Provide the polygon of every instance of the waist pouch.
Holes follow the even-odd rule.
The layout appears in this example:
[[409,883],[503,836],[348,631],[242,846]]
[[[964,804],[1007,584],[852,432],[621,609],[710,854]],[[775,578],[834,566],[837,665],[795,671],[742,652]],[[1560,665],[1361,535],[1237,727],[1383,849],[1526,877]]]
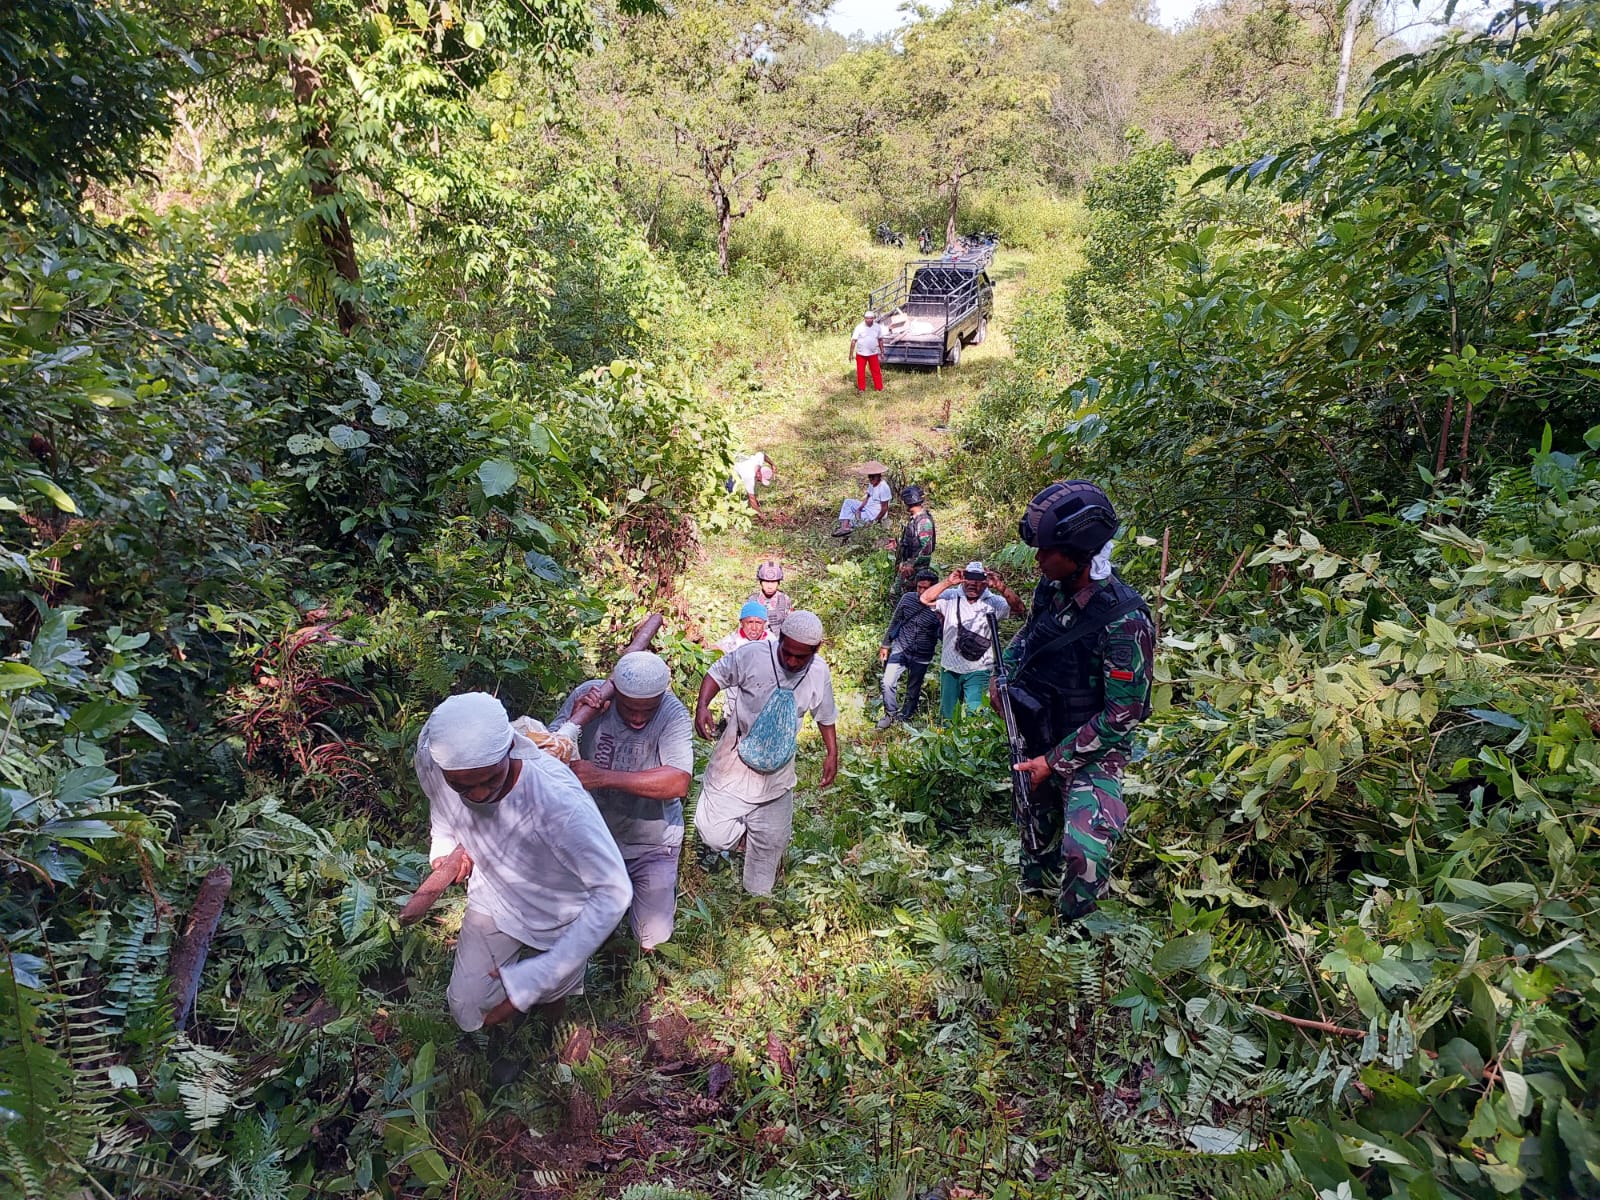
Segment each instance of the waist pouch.
[[957,595],[957,629],[954,643],[957,653],[963,658],[969,661],[979,661],[987,655],[992,643],[989,636],[972,630],[961,624],[961,597]]

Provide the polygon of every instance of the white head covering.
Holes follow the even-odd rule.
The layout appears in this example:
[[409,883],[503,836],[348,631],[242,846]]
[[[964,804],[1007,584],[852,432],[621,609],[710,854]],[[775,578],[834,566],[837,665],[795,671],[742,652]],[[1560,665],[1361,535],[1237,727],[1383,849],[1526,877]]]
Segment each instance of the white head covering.
[[483,692],[472,692],[446,698],[431,714],[424,731],[428,738],[431,757],[442,771],[472,770],[496,765],[502,761],[511,748],[513,733],[506,709],[498,698]]
[[963,572],[963,576],[969,576],[986,577],[986,569],[983,563],[979,561],[972,561],[967,564]]
[[824,638],[824,629],[820,618],[813,612],[806,610],[793,610],[784,621],[781,631],[782,637],[805,645],[818,646]]
[[646,700],[653,699],[666,693],[670,685],[670,669],[663,659],[650,651],[638,651],[622,655],[611,675],[611,681],[618,694],[630,699]]
[[1112,540],[1108,540],[1092,560],[1089,569],[1089,575],[1092,580],[1104,580],[1112,574],[1113,567],[1111,559],[1116,542]]

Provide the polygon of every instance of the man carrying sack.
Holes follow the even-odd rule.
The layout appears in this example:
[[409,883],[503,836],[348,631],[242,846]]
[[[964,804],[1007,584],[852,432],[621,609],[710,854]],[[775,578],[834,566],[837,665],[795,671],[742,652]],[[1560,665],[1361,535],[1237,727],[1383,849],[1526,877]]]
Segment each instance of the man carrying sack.
[[938,612],[943,621],[943,642],[940,683],[941,721],[950,722],[959,706],[973,712],[980,707],[992,674],[996,648],[991,644],[987,615],[991,610],[1000,621],[1022,607],[1020,599],[998,575],[975,560],[922,592],[920,602]]
[[622,856],[634,891],[629,923],[642,951],[648,952],[671,937],[674,927],[678,867],[684,831],[683,800],[691,784],[694,762],[691,719],[686,707],[670,692],[671,676],[667,663],[651,651],[625,653],[609,677],[615,693],[613,700],[602,699],[603,680],[588,680],[570,693],[554,722],[559,727],[569,720],[581,726],[578,740],[582,755],[569,768],[591,794]]
[[[745,856],[743,884],[754,895],[771,894],[782,859],[792,837],[797,737],[802,717],[809,712],[818,727],[826,750],[820,786],[832,785],[838,770],[837,715],[829,668],[817,652],[825,634],[819,617],[803,609],[791,612],[777,642],[751,643],[727,655],[711,667],[700,687],[695,717],[695,729],[704,739],[716,739],[695,811],[695,831],[706,850],[701,864],[709,866],[719,854],[742,846]],[[725,724],[719,737],[710,710],[711,700],[723,691]]]
[[[544,1004],[550,1021],[558,1020],[565,998],[582,992],[586,961],[611,933],[629,907],[632,891],[623,859],[594,802],[566,764],[515,734],[502,702],[484,692],[451,696],[435,709],[421,733],[413,762],[419,782],[430,802],[432,864],[437,868],[459,848],[466,852],[456,878],[468,878],[467,897],[447,998],[451,1014],[463,1032],[482,1028],[487,1015],[507,1001],[520,1012]],[[511,1081],[521,1065],[501,1059],[491,1073],[497,1085]]]

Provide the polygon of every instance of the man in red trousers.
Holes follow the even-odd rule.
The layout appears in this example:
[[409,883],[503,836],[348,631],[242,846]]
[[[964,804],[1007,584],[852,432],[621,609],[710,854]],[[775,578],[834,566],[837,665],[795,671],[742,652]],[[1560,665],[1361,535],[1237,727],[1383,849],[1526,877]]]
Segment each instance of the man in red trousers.
[[869,367],[874,389],[878,391],[883,390],[883,384],[880,353],[883,328],[877,322],[877,314],[869,309],[853,331],[850,350],[856,365],[857,389],[861,392],[866,391],[866,380]]

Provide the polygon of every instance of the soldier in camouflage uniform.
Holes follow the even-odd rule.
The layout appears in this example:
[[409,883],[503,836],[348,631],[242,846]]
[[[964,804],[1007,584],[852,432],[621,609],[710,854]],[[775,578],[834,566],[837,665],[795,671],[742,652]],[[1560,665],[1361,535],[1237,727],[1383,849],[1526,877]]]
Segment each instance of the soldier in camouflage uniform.
[[904,593],[912,589],[918,571],[930,567],[936,547],[936,526],[933,516],[926,506],[925,497],[921,488],[913,484],[902,488],[900,498],[909,510],[909,516],[897,542],[893,544],[896,554],[896,593]]
[[1023,541],[1034,547],[1041,572],[1026,624],[1005,652],[1013,707],[1030,758],[1017,765],[1030,784],[1027,812],[1018,812],[1022,846],[1020,867],[1023,892],[1044,895],[1058,890],[1062,920],[1075,920],[1092,912],[1109,888],[1109,860],[1128,817],[1120,783],[1136,726],[1148,715],[1155,630],[1147,604],[1111,569],[1110,556],[1118,519],[1104,491],[1086,480],[1054,483],[1034,497],[1018,527]]

